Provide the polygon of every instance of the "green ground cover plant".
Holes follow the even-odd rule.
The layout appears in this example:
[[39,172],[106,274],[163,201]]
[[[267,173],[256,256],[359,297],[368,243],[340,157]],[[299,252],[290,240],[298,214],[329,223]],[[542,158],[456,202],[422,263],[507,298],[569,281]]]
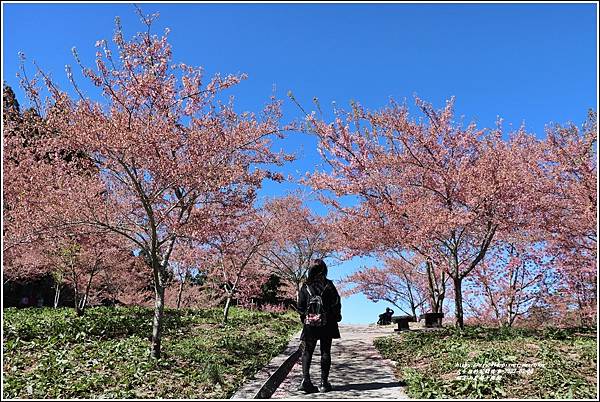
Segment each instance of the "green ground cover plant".
[[234,308],[230,312],[229,325],[221,326],[222,309],[204,309],[166,310],[162,358],[158,360],[149,357],[152,308],[97,307],[89,309],[84,317],[76,317],[72,309],[4,309],[3,341],[4,365],[3,398],[228,398],[245,381],[284,349],[292,335],[300,329],[300,322],[294,313],[267,313]]
[[[595,398],[597,391],[597,342],[596,333],[588,329],[551,329],[539,330],[512,328],[498,328],[466,327],[464,331],[448,328],[437,331],[418,331],[406,332],[376,339],[375,345],[382,355],[396,362],[397,376],[406,383],[409,397],[417,398]],[[533,367],[533,372],[529,374],[509,373],[500,375],[500,379],[478,379],[471,375],[458,378],[465,365],[472,367],[476,364],[480,367],[522,365]]]

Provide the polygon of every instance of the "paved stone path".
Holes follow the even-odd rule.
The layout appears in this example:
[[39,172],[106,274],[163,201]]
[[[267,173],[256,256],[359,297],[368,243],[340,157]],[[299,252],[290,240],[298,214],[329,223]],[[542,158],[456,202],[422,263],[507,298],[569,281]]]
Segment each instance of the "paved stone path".
[[[399,383],[394,374],[393,362],[383,359],[372,343],[374,338],[393,334],[393,326],[379,327],[372,325],[340,325],[341,339],[334,339],[332,347],[332,363],[329,381],[333,387],[332,392],[324,393],[305,394],[296,390],[301,381],[301,360],[297,363],[284,381],[272,395],[272,399],[347,399],[351,398],[368,399],[408,399],[403,386]],[[318,386],[320,379],[320,356],[319,345],[317,345],[311,366],[311,378],[314,384]]]

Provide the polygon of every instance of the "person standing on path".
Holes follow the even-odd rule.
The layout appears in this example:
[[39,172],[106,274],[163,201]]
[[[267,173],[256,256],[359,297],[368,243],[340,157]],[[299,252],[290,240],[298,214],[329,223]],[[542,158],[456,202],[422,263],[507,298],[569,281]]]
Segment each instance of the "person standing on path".
[[[339,294],[332,281],[327,278],[327,267],[324,261],[320,259],[315,259],[308,271],[307,278],[299,293],[298,308],[303,327],[300,339],[303,340],[302,369],[303,378],[298,390],[310,393],[319,391],[324,392],[330,391],[332,387],[328,380],[331,363],[331,351],[332,339],[340,337],[338,325],[342,318],[341,313],[341,302]],[[319,341],[321,354],[321,378],[320,389],[313,385],[310,378],[310,366],[317,341]]]

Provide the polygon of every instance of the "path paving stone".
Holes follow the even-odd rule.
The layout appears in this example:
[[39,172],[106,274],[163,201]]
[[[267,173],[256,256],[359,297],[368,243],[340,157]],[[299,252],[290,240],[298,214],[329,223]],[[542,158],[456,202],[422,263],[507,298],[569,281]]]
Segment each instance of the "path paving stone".
[[[373,340],[377,337],[393,334],[393,326],[379,327],[372,325],[340,325],[341,339],[334,339],[332,347],[332,363],[329,381],[333,387],[332,392],[324,393],[305,394],[296,390],[302,379],[301,361],[296,364],[288,376],[271,397],[274,399],[349,399],[353,398],[366,399],[408,399],[404,388],[395,377],[393,362],[383,359],[373,344]],[[317,345],[311,366],[311,378],[314,384],[318,386],[320,379],[320,356],[319,345]]]

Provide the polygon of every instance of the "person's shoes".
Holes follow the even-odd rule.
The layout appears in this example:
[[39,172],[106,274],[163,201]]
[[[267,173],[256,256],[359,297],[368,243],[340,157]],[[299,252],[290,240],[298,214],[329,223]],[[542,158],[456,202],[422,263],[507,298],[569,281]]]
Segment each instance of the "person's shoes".
[[322,380],[319,389],[321,393],[323,393],[330,392],[332,389],[332,387],[330,383],[326,380]]
[[299,386],[297,391],[302,391],[308,394],[309,393],[314,393],[319,391],[319,389],[309,380],[303,380]]

